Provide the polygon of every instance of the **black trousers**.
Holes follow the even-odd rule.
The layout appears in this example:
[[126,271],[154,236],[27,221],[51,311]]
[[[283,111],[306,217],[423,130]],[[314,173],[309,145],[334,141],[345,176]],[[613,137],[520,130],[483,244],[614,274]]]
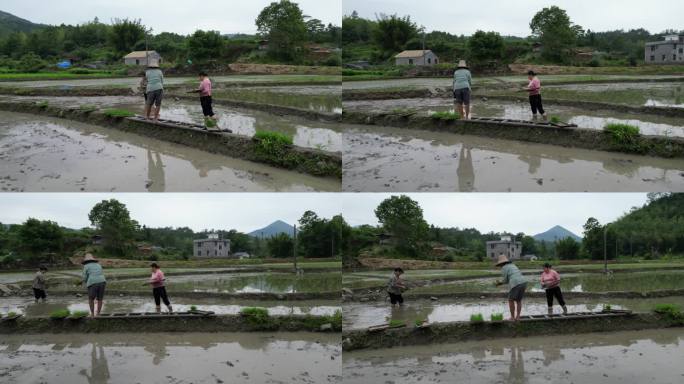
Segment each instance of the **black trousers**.
[[213,109],[212,106],[212,97],[210,96],[200,96],[200,101],[204,117],[205,116],[209,116],[213,117],[214,115]]
[[389,294],[391,304],[402,304],[404,300],[401,294],[397,294],[389,293],[388,291],[388,296]]
[[538,111],[541,115],[545,114],[545,112],[543,108],[541,95],[539,94],[537,95],[531,95],[529,96],[529,100],[531,108],[533,115],[536,115]]
[[153,288],[153,294],[156,306],[160,306],[160,302],[163,301],[166,306],[170,306],[170,303],[164,286],[160,287]]
[[565,302],[559,285],[556,287],[550,289],[546,289],[546,295],[548,307],[552,307],[553,305],[553,298],[555,297],[558,302],[560,306],[565,306]]

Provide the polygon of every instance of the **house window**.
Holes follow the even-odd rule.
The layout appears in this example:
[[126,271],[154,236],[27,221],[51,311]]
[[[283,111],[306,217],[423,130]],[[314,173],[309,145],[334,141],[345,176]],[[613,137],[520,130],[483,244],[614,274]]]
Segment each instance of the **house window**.
[[675,53],[673,56],[673,61],[676,61],[677,59],[677,57]]
[[654,46],[649,47],[651,48],[651,52],[654,52],[656,49],[656,47]]
[[140,64],[138,59],[135,60],[137,66],[138,65]]
[[436,63],[434,64],[438,64],[438,58],[435,58],[434,62]]
[[409,65],[413,65],[414,64],[413,59],[409,59]]
[[428,64],[429,64],[433,63],[431,62],[431,58],[428,58]]
[[662,55],[662,61],[666,61],[666,55]]
[[655,61],[655,56],[653,55],[650,56],[650,61]]
[[684,48],[679,48],[679,52],[680,54],[684,53]]

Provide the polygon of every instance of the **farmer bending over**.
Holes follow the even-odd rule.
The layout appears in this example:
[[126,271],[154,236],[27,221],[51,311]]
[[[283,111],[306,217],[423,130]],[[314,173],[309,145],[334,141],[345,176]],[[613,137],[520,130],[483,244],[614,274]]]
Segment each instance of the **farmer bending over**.
[[516,265],[511,262],[504,254],[499,254],[496,266],[501,269],[503,280],[495,282],[497,286],[507,284],[509,285],[508,302],[511,316],[510,320],[515,321],[519,320],[521,311],[523,297],[526,289],[527,283],[526,279]]

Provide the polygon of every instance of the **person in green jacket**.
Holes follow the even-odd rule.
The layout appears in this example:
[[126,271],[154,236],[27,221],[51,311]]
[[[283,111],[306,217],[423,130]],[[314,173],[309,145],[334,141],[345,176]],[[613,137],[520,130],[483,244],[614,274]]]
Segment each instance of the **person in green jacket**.
[[472,76],[468,68],[465,60],[460,60],[458,66],[453,75],[453,85],[454,107],[456,111],[460,114],[461,118],[468,120],[471,112],[470,107],[472,80]]
[[159,67],[158,60],[150,59],[147,70],[145,72],[145,76],[147,80],[146,89],[146,94],[145,117],[149,120],[152,113],[155,124],[159,118],[163,94],[163,86],[164,78],[163,73]]
[[[99,316],[102,308],[106,282],[102,267],[92,254],[87,253],[82,263],[83,265],[83,271],[82,275],[83,281],[87,288],[88,292],[89,305],[91,317]],[[97,306],[95,309],[95,301],[97,301]]]
[[511,316],[510,321],[519,321],[522,306],[522,302],[527,284],[527,280],[517,266],[510,261],[504,254],[499,254],[496,266],[501,269],[503,280],[497,281],[496,286],[507,284],[509,285],[508,301]]

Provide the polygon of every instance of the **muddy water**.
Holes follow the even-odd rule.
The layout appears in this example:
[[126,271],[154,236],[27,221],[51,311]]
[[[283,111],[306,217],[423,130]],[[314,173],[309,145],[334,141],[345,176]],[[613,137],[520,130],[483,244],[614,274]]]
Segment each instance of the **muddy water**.
[[0,365],[0,376],[4,383],[61,383],[68,384],[91,383],[319,383],[341,383],[341,351],[339,335],[301,333],[254,333],[244,334],[230,333],[132,334],[114,334],[82,335],[20,335],[4,336],[0,341],[0,361],[7,362]]
[[503,191],[529,192],[580,191],[684,191],[684,162],[680,159],[665,159],[519,142],[453,134],[373,126],[349,126],[344,134],[343,175],[343,191],[385,192],[390,191],[459,191],[463,192],[482,191],[496,192]]
[[[295,293],[326,292],[339,291],[341,287],[341,273],[306,273],[302,276],[297,276],[292,273],[241,273],[239,274],[218,274],[175,276],[169,276],[166,284],[168,290],[204,292],[241,293]],[[139,290],[145,279],[121,279],[108,283],[108,288],[119,290]]]
[[223,99],[254,102],[259,103],[285,106],[322,112],[342,114],[341,90],[341,86],[290,86],[288,87],[252,87],[230,88],[222,89],[214,91],[213,96],[216,99]]
[[[339,302],[327,300],[276,301],[254,300],[238,300],[209,298],[199,299],[175,298],[172,291],[169,291],[169,296],[175,311],[187,311],[193,305],[200,310],[213,311],[218,314],[238,314],[244,307],[266,307],[271,315],[308,314],[319,316],[326,315],[332,315],[340,309]],[[55,310],[67,308],[71,311],[89,310],[86,297],[79,298],[70,296],[54,296],[52,292],[48,292],[49,296],[46,302],[35,303],[32,297],[18,297],[0,298],[0,313],[4,314],[11,311],[29,316],[46,316]],[[106,296],[104,302],[103,313],[126,312],[152,312],[156,309],[151,292],[149,296],[128,296],[124,297],[112,296]]]
[[671,83],[626,83],[583,85],[578,84],[568,85],[549,86],[544,88],[543,95],[550,98],[574,99],[634,105],[655,106],[684,108],[684,84],[677,82]]
[[333,179],[319,178],[254,163],[212,154],[199,150],[133,134],[64,120],[12,113],[0,112],[0,191],[156,191],[332,191],[339,190],[339,182]]
[[[50,87],[101,87],[122,86],[135,88],[139,85],[140,77],[126,77],[124,78],[117,78],[66,80],[13,81],[0,82],[0,86],[5,87],[25,87],[29,88]],[[295,83],[300,82],[323,81],[328,82],[337,81],[341,81],[341,76],[292,75],[242,75],[237,76],[211,76],[213,82],[228,84],[244,84],[257,83],[280,82],[285,81]],[[164,81],[166,85],[189,84],[199,84],[198,77],[166,77]]]
[[[339,124],[332,123],[314,122],[293,116],[281,116],[259,111],[233,108],[215,105],[213,109],[218,120],[218,126],[240,135],[253,136],[257,130],[272,131],[283,133],[293,138],[293,143],[299,146],[336,152],[340,152],[342,141]],[[84,106],[94,106],[102,109],[115,107],[125,109],[141,115],[145,112],[142,98],[136,97],[109,96],[105,97],[67,97],[19,96],[0,96],[0,100],[47,102],[51,105],[72,108]],[[187,101],[176,101],[169,97],[163,102],[160,117],[169,120],[205,125],[201,107],[198,103]]]
[[[445,298],[436,301],[407,299],[404,306],[400,308],[392,308],[389,301],[364,303],[343,303],[343,328],[348,329],[359,329],[381,324],[394,320],[404,321],[408,325],[412,327],[416,320],[427,320],[431,323],[461,321],[469,321],[472,314],[481,314],[489,321],[491,314],[502,313],[507,319],[509,315],[508,304],[503,293],[501,300],[484,299],[480,300],[467,299],[457,300]],[[610,305],[612,309],[627,309],[639,312],[651,312],[657,303],[667,303],[676,304],[684,307],[684,297],[666,297],[654,299],[632,299],[616,298],[606,299],[566,298],[566,304],[569,312],[601,311],[605,305]],[[523,300],[523,315],[538,315],[547,313],[547,304],[544,298],[530,298]],[[554,301],[554,313],[561,313],[562,309]]]
[[[561,287],[564,291],[579,292],[600,292],[623,291],[644,292],[664,290],[684,289],[684,271],[659,271],[657,272],[635,272],[607,275],[595,273],[587,274],[562,274]],[[464,281],[440,282],[435,282],[430,285],[416,288],[411,291],[419,293],[442,292],[498,292],[505,288],[495,286],[496,278],[478,278]],[[528,291],[537,292],[543,292],[538,280],[538,275],[528,277]]]
[[[582,128],[602,130],[607,123],[620,123],[633,125],[639,127],[640,133],[646,135],[654,135],[674,137],[684,137],[684,119],[654,115],[637,114],[630,114],[612,111],[592,110],[546,104],[545,108],[549,116],[558,117],[561,121],[577,125]],[[369,112],[391,112],[398,109],[414,111],[419,115],[429,115],[438,111],[453,111],[453,101],[449,99],[435,98],[428,99],[407,99],[389,100],[344,102],[345,108]],[[472,117],[485,117],[524,120],[532,120],[529,103],[523,102],[492,100],[484,101],[477,99],[472,101]]]
[[507,384],[566,383],[604,383],[627,384],[654,383],[681,383],[684,377],[684,367],[680,364],[684,349],[684,329],[665,329],[631,332],[545,337],[537,337],[491,340],[453,344],[405,347],[344,353],[343,364],[344,383],[503,383]]

